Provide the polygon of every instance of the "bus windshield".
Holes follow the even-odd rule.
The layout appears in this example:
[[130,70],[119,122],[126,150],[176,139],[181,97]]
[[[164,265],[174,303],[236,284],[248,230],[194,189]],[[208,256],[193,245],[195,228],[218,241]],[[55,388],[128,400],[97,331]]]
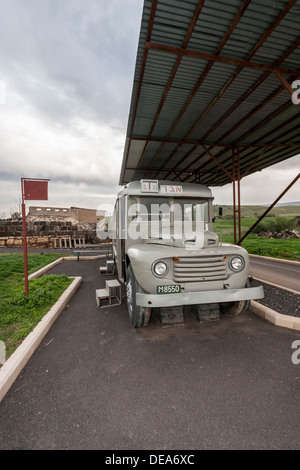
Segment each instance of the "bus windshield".
[[131,197],[129,207],[129,216],[131,220],[144,221],[158,220],[164,222],[174,222],[187,221],[194,222],[198,221],[205,222],[209,222],[209,205],[207,199],[193,198],[177,198],[155,197]]

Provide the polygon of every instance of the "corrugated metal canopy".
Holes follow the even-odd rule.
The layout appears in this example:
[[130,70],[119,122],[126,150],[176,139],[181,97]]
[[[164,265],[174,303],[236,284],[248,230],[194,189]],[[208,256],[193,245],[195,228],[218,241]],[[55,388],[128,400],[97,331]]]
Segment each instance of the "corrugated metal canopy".
[[[143,10],[125,147],[120,178],[120,184],[145,178],[203,183],[210,186],[220,186],[296,155],[300,152],[300,108],[297,104],[297,90],[300,86],[300,0],[152,0],[145,0]],[[293,92],[296,104],[292,100]]]

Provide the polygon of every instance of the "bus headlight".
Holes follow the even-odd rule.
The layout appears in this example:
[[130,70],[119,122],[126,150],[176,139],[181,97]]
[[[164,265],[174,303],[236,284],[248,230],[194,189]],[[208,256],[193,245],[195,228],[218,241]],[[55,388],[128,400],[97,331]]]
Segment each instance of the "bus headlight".
[[158,277],[162,277],[166,275],[168,271],[168,266],[164,261],[158,260],[159,261],[155,261],[152,266],[152,271],[154,275]]
[[234,256],[230,259],[229,264],[229,266],[232,271],[237,272],[241,271],[244,268],[245,264],[245,263],[244,259],[240,256]]

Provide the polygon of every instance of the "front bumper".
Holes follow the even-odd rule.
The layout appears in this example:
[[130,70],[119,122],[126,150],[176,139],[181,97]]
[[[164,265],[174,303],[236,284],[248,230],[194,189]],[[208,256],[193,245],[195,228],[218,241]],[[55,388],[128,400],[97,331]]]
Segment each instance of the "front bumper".
[[215,291],[193,292],[183,292],[172,294],[158,294],[136,293],[136,305],[144,307],[152,307],[150,308],[161,307],[188,305],[204,304],[215,303],[232,302],[245,300],[264,299],[264,291],[262,286],[254,287],[238,289],[219,290]]

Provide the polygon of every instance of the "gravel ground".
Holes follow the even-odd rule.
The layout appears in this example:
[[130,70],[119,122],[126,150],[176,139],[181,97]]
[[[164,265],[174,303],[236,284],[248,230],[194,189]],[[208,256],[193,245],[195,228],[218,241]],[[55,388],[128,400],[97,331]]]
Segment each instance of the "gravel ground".
[[259,285],[263,285],[264,289],[265,295],[264,299],[256,300],[261,304],[266,306],[281,314],[293,316],[300,317],[300,294],[295,294],[284,289],[282,289],[260,282],[253,280],[251,284],[254,287]]

